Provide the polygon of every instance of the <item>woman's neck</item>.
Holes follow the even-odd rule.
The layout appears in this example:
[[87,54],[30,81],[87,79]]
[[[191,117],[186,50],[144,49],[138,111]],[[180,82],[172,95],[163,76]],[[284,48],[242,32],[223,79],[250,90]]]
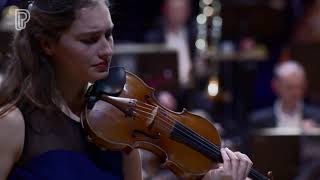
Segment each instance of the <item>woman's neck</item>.
[[66,108],[76,115],[79,116],[82,110],[85,103],[85,95],[84,97],[87,88],[87,84],[89,83],[77,82],[73,80],[67,80],[67,78],[65,76],[62,81],[62,79],[58,79],[58,89],[60,93],[60,94],[64,100],[64,105],[68,106]]

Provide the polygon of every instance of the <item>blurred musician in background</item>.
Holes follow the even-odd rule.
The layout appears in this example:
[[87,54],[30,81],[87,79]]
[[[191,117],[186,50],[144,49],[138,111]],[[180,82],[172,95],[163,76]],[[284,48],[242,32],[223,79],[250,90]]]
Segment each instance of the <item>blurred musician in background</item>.
[[208,99],[206,89],[208,81],[208,78],[196,78],[201,74],[202,76],[207,73],[208,63],[201,57],[196,52],[195,43],[197,35],[197,27],[191,12],[191,8],[192,0],[164,0],[162,7],[162,17],[149,32],[145,36],[145,42],[152,43],[164,44],[168,47],[177,50],[177,69],[179,88],[174,92],[170,92],[177,98],[177,111],[181,111],[184,107],[189,110],[196,109],[203,109],[210,113],[214,105],[212,100]]
[[249,120],[251,124],[252,128],[263,128],[280,127],[303,128],[308,128],[317,127],[320,122],[320,109],[310,105],[304,103],[304,97],[306,88],[307,80],[305,71],[302,65],[295,61],[286,61],[276,66],[274,72],[274,77],[272,81],[272,88],[276,95],[277,95],[277,99],[273,106],[255,112],[250,115]]
[[165,0],[162,9],[162,13],[163,17],[159,22],[161,23],[154,26],[157,26],[148,32],[145,37],[145,42],[158,43],[165,43],[168,47],[176,49],[178,58],[178,74],[179,86],[186,87],[190,85],[190,73],[192,65],[192,59],[194,48],[194,43],[196,34],[188,24],[191,16],[191,0]]

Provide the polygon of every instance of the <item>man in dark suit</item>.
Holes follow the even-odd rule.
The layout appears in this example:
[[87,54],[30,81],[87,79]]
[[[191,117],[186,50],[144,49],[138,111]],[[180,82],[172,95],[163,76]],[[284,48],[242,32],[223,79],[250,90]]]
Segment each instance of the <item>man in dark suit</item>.
[[177,70],[179,86],[173,93],[177,97],[178,103],[178,111],[182,110],[182,108],[195,109],[201,108],[211,112],[214,103],[208,99],[206,90],[208,81],[208,74],[210,66],[208,66],[208,60],[204,53],[202,54],[196,52],[195,42],[197,37],[197,26],[192,15],[191,0],[164,0],[162,8],[162,17],[152,29],[145,34],[145,42],[163,44],[167,47],[176,50],[177,54]]
[[196,36],[196,32],[193,28],[197,26],[190,26],[191,14],[191,0],[165,0],[162,9],[162,16],[158,24],[145,35],[145,42],[154,43],[159,43],[164,44],[168,47],[177,50],[178,63],[177,65],[179,85],[185,87],[190,86],[190,74],[192,66],[192,62],[194,49],[194,44]]
[[249,122],[252,128],[262,128],[281,127],[304,128],[317,127],[320,122],[320,109],[316,107],[303,103],[306,86],[306,77],[304,69],[300,64],[294,61],[286,61],[276,66],[274,73],[274,77],[272,81],[272,87],[276,95],[277,95],[277,99],[273,106],[265,109],[260,110],[251,114],[249,118]]

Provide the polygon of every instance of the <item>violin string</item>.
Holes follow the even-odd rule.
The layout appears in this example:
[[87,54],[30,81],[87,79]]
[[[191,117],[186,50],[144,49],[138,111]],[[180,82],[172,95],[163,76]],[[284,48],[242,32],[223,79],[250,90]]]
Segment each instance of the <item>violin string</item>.
[[[196,141],[197,139],[201,141],[201,145],[205,147],[207,152],[217,154],[221,156],[221,152],[218,146],[209,142],[191,129],[185,126],[186,130],[178,128],[180,127],[176,127],[177,131],[182,133],[182,138],[186,140],[192,139],[193,141],[190,142],[198,142]],[[160,117],[159,120],[165,123],[164,125],[163,123],[156,121],[154,122],[159,125],[158,127],[163,129],[165,132],[169,132],[170,128],[167,127],[169,127],[173,127],[173,125],[172,125],[175,121],[178,122],[180,121],[173,120],[175,119],[164,112],[160,106],[160,113],[166,115],[164,119]],[[150,111],[154,110],[155,106],[150,104],[145,103],[140,101],[136,101],[141,104],[143,105],[138,105],[136,102],[136,106],[140,106],[139,107]],[[251,178],[255,177],[257,179],[269,179],[265,177],[265,176],[251,168],[250,170]],[[144,113],[154,116],[152,113],[139,109],[137,109]],[[149,120],[153,120],[153,117],[149,117],[144,115],[141,116],[145,117]],[[196,137],[190,136],[188,133],[196,135]],[[192,131],[190,132],[185,132],[185,130],[189,131]],[[149,106],[151,108],[149,108],[145,106]],[[169,120],[167,121],[163,120],[165,119]],[[165,124],[166,124],[169,126],[165,126]],[[172,124],[169,123],[171,122]]]
[[[214,144],[208,141],[197,133],[193,131],[193,130],[186,126],[181,123],[182,127],[181,126],[177,126],[174,128],[176,128],[178,132],[183,132],[181,133],[183,138],[184,138],[186,134],[188,136],[185,139],[188,141],[193,140],[192,143],[196,143],[200,142],[200,146],[201,145],[205,148],[207,148],[209,152],[214,151],[214,153],[219,155],[220,153],[220,148]],[[159,125],[163,124],[160,122],[158,122]],[[180,123],[179,120],[178,123]],[[164,120],[163,122],[165,122]]]
[[[177,127],[176,128],[177,130],[182,133],[183,137],[182,135],[183,138],[187,138],[187,137],[195,141],[195,143],[197,139],[201,141],[200,143],[208,150],[210,154],[212,150],[216,155],[218,152],[219,156],[221,154],[220,150],[217,145],[211,143],[206,140],[197,133],[195,132],[191,129],[187,127],[186,128],[187,131],[191,131],[192,132],[187,132],[184,130]],[[160,111],[161,115],[164,114],[165,114],[165,118],[163,118],[159,117],[159,120],[160,120],[164,123],[158,123],[159,127],[166,131],[171,129],[167,127],[173,127],[174,119],[174,118],[169,115],[169,116],[164,112],[163,111],[161,107],[160,106]],[[265,176],[259,173],[260,172],[255,171],[252,169],[250,169],[250,172],[253,174],[251,175],[259,179]],[[136,104],[137,108],[138,107],[152,111],[154,109],[150,109],[147,107]],[[147,111],[142,110],[140,109],[136,109],[139,110],[139,111],[153,116],[153,114]],[[143,104],[148,106],[151,108],[155,108],[155,106],[137,101],[141,104]],[[154,118],[142,115],[143,117],[147,117],[148,120],[152,120]],[[188,133],[196,135],[196,137],[190,136]],[[169,121],[167,121],[163,119],[167,119]],[[157,123],[158,121],[154,121]],[[167,126],[164,125],[169,125]],[[188,140],[190,139],[185,139]],[[213,150],[212,148],[213,146]]]
[[[214,155],[214,156],[218,155],[219,157],[220,153],[220,150],[216,145],[212,144],[209,143],[211,142],[205,141],[195,133],[184,131],[187,130],[191,130],[184,126],[185,129],[183,129],[183,127],[176,126],[177,134],[181,136],[179,136],[180,139],[186,141],[184,142],[189,142],[193,145],[198,147],[200,142],[200,147],[202,147],[202,151],[203,150],[208,154],[211,156]],[[159,130],[160,129],[162,128],[165,132],[169,132],[166,130],[170,129],[165,125],[170,123],[163,121],[163,123],[156,121],[156,123],[158,123]],[[149,120],[153,119],[150,116]],[[162,119],[161,117],[160,120]]]
[[[164,118],[162,118],[160,117],[159,119],[168,125],[170,126],[168,127],[173,127],[173,124],[176,122],[180,122],[178,121],[177,121],[172,117],[164,112],[163,111],[161,107],[160,108],[160,115],[164,115],[162,117],[164,116]],[[201,140],[208,145],[210,146],[208,147],[212,146],[217,150],[220,152],[220,150],[216,145],[209,142],[205,140],[206,139],[202,137],[197,133],[195,132],[191,129],[187,127],[186,127],[188,131],[192,131],[188,133],[192,134],[192,133],[197,136],[199,136],[194,138],[198,138],[196,139]],[[137,104],[137,106],[141,107],[145,109],[152,110],[145,107]],[[180,130],[180,128],[176,127],[178,131],[179,129],[182,133],[185,134],[187,133],[182,130]],[[154,106],[149,104],[143,103],[143,104],[150,106]],[[148,113],[147,111],[147,113],[152,115],[152,113]],[[142,103],[143,102],[137,101],[140,103]],[[158,124],[161,125],[161,123]],[[192,138],[193,140],[195,139],[193,138]],[[166,128],[165,130],[167,130]]]
[[[176,122],[180,122],[176,120],[171,116],[164,112],[162,108],[160,106],[160,113],[163,113],[160,115],[164,115],[161,117],[164,117],[159,119],[166,123],[166,122],[170,122],[168,123],[167,124],[172,127],[172,125]],[[146,109],[151,110],[153,109],[149,109],[146,107],[140,105],[136,105],[139,106],[141,108],[142,108]],[[154,107],[155,107],[155,106],[148,104],[144,103],[142,104],[148,105]],[[148,112],[145,113],[152,115],[152,113]],[[197,133],[193,131],[192,133],[198,134]],[[163,120],[165,119],[169,120],[167,121]],[[191,128],[190,130],[192,130]],[[203,138],[202,136],[201,138]],[[170,124],[171,123],[173,124]]]
[[[193,142],[199,142],[199,140],[201,144],[205,149],[206,147],[209,152],[213,151],[216,154],[220,155],[220,148],[214,144],[211,143],[206,140],[197,133],[195,132],[191,129],[187,127],[184,127],[187,129],[182,129],[177,126],[176,125],[177,132],[187,141],[193,140]],[[173,126],[175,122],[179,122],[175,120],[174,119],[174,118],[169,115],[169,116],[165,113],[163,111],[161,107],[160,108],[160,112],[162,117],[158,117],[160,118],[158,119],[164,123],[160,123],[159,121],[158,125],[163,127],[165,131],[170,130]],[[152,111],[152,109],[148,109],[147,107],[136,104],[137,107],[143,108]],[[145,113],[152,115],[154,114],[147,112],[140,109],[137,109]],[[144,104],[154,107],[154,106],[149,104],[143,103]],[[165,116],[163,119],[163,114],[165,114]],[[196,136],[195,137],[191,135],[193,134]],[[152,120],[150,116],[149,120]],[[190,132],[186,132],[186,130],[188,131]],[[139,101],[138,101],[138,102],[142,103]],[[167,125],[169,126],[164,126]]]

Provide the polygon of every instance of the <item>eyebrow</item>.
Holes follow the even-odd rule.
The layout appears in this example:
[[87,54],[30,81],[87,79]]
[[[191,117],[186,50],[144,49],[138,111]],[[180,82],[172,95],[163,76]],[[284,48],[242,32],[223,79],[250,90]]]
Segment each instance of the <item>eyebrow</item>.
[[86,32],[82,32],[76,35],[76,36],[80,37],[81,36],[89,36],[94,34],[111,33],[113,30],[114,26],[112,26],[112,27],[107,29],[106,31],[102,30],[95,30]]

